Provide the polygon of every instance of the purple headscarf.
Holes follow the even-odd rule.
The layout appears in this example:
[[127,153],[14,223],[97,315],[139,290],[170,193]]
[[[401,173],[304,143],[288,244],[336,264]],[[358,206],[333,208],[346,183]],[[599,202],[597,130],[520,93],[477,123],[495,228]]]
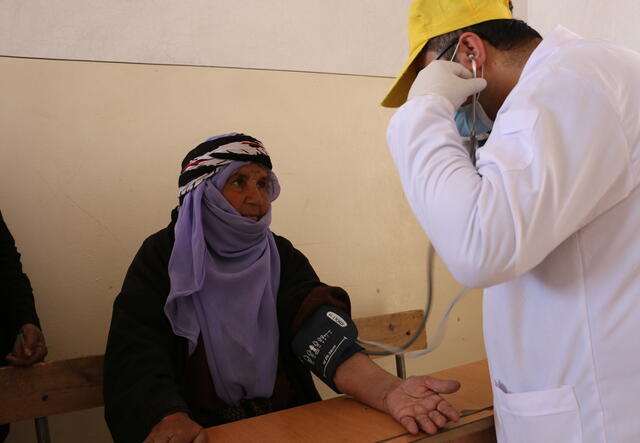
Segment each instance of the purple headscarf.
[[[236,405],[243,399],[270,397],[273,393],[277,369],[279,337],[276,304],[280,273],[280,259],[273,235],[269,229],[272,208],[257,222],[240,215],[219,192],[235,170],[251,162],[230,159],[182,195],[182,200],[175,228],[175,240],[168,266],[171,288],[165,306],[165,312],[175,334],[188,340],[189,354],[193,353],[201,334],[212,380],[218,396],[227,403]],[[270,172],[272,182],[271,201],[275,199],[280,191],[277,178]],[[228,134],[217,138],[235,136],[243,134]],[[260,155],[267,154],[261,144]],[[217,150],[227,149],[224,144]]]

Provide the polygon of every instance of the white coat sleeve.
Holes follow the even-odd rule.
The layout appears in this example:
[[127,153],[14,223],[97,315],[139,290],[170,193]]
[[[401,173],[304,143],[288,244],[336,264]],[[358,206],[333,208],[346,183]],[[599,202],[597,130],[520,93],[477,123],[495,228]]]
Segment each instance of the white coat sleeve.
[[477,170],[472,164],[457,132],[452,116],[454,111],[449,101],[437,96],[422,96],[407,102],[393,116],[387,132],[387,140],[407,198],[420,223],[439,254],[457,280],[469,287],[489,287],[512,279],[532,269],[567,238],[628,195],[633,186],[629,166],[629,148],[615,107],[601,91],[582,78],[567,70],[555,69],[553,73],[533,77],[523,84],[519,84],[500,110],[489,141],[479,150]]

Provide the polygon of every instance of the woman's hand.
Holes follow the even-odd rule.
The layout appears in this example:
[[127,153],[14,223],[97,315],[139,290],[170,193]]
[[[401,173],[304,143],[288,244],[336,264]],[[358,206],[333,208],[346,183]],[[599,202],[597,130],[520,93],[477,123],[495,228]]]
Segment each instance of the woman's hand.
[[405,427],[411,434],[416,434],[420,429],[430,434],[434,434],[450,420],[456,421],[460,418],[458,412],[445,400],[438,394],[445,393],[453,393],[459,389],[460,385],[457,381],[442,380],[426,376],[416,376],[404,380],[391,389],[384,398],[384,410]]
[[143,443],[208,443],[208,438],[205,429],[194,421],[186,413],[180,412],[169,415],[165,417],[153,427],[151,431]]
[[461,385],[456,381],[442,380],[427,376],[417,376],[403,380],[387,372],[371,361],[369,357],[359,352],[343,362],[337,369],[334,381],[340,391],[353,397],[362,402],[390,415],[407,429],[411,433],[415,434],[421,429],[430,434],[436,433],[438,428],[442,427],[450,420],[458,421],[459,415],[455,409],[438,394],[451,393],[457,391]]

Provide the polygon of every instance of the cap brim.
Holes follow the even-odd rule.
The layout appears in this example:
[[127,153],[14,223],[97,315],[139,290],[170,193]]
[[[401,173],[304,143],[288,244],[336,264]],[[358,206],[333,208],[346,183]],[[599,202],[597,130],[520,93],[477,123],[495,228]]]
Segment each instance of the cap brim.
[[415,59],[420,53],[427,42],[426,40],[423,44],[415,48],[410,55],[407,61],[383,100],[380,104],[385,107],[395,108],[400,106],[406,102],[408,93],[417,75],[417,74],[413,66]]

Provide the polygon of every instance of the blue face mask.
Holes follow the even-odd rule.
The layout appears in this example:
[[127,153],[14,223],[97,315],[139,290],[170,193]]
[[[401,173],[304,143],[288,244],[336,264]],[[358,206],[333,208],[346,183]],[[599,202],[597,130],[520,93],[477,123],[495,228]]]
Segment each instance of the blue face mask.
[[[471,103],[458,109],[455,115],[454,119],[459,132],[462,137],[470,137],[473,125],[472,112],[472,105]],[[479,135],[490,132],[493,126],[493,122],[487,115],[479,102],[476,103],[476,133]]]

